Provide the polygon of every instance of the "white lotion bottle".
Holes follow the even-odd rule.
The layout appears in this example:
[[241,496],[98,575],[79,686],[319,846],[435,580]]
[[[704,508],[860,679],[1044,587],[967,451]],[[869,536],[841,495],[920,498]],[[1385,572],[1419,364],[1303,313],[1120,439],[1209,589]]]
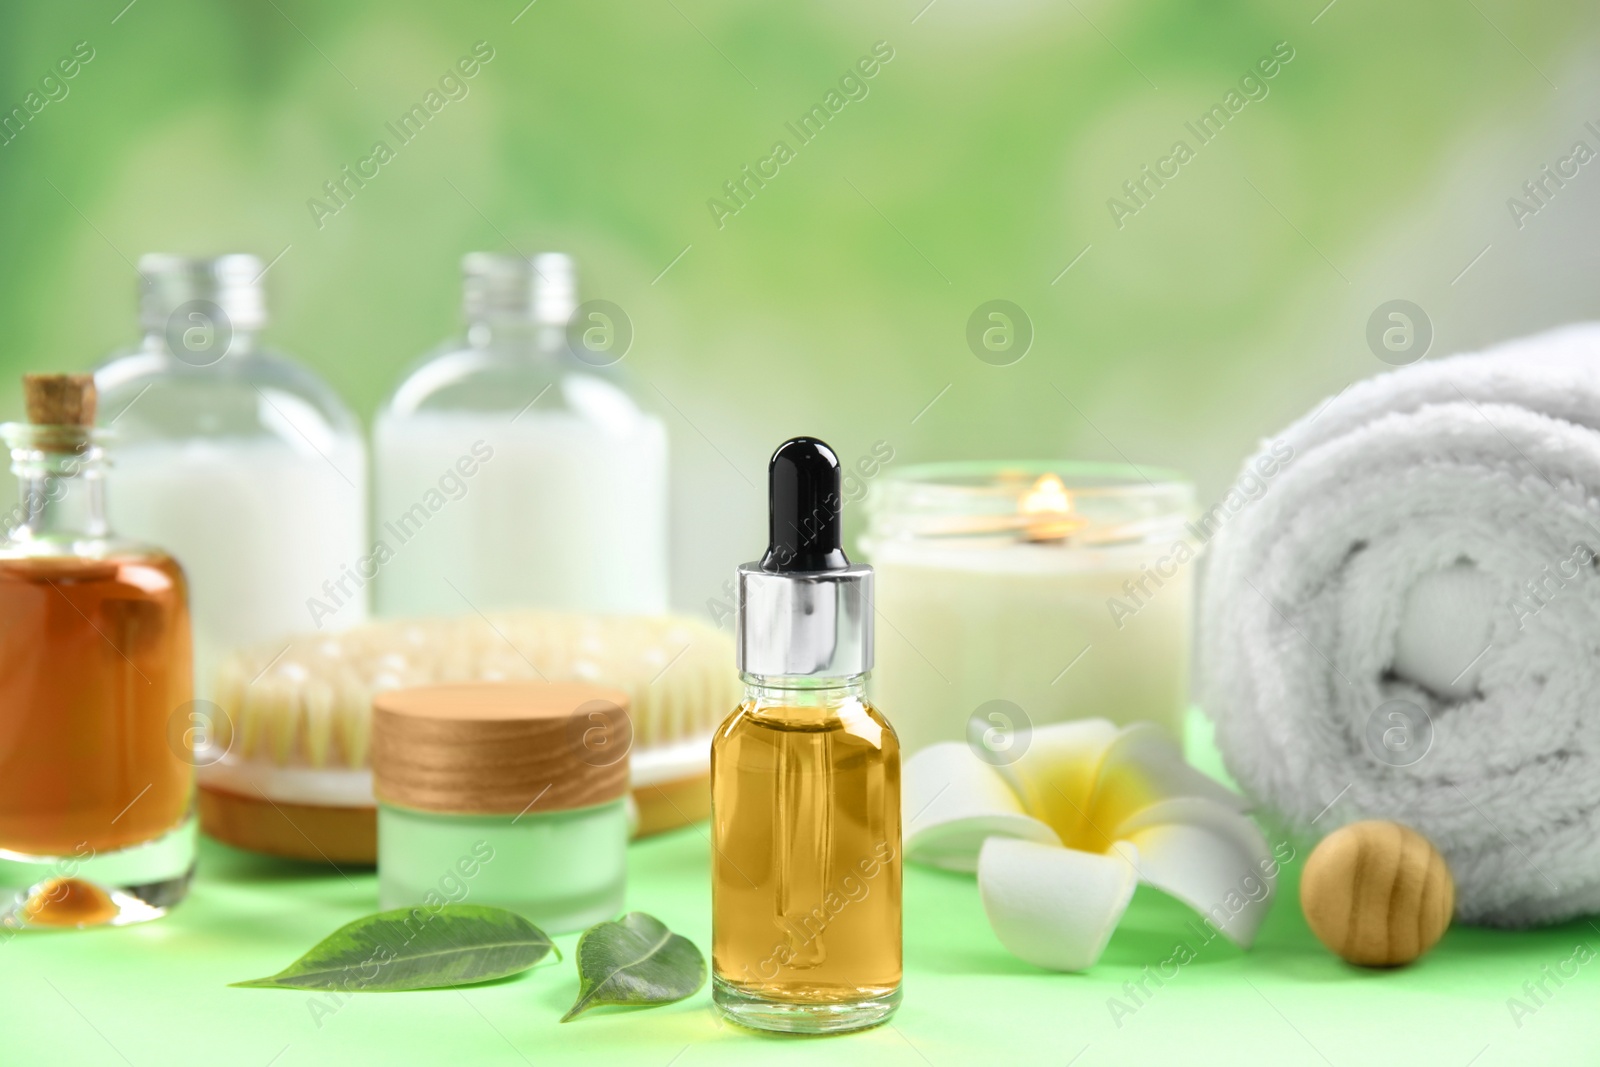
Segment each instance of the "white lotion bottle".
[[334,392],[309,369],[258,344],[266,320],[261,261],[251,254],[202,259],[156,254],[141,257],[140,320],[144,336],[137,346],[115,354],[95,372],[102,422],[117,443],[108,496],[112,526],[128,536],[166,547],[182,565],[190,584],[198,696],[210,695],[215,668],[230,650],[316,629],[340,629],[366,619],[366,584],[355,571],[366,548],[367,458],[358,422]]
[[616,363],[625,354],[630,327],[614,305],[576,305],[575,263],[567,255],[548,253],[530,258],[475,252],[463,257],[465,338],[447,343],[408,374],[382,408],[375,423],[375,549],[385,557],[376,578],[376,610],[384,616],[447,615],[517,609],[656,615],[668,609],[667,437],[662,420],[640,407]]

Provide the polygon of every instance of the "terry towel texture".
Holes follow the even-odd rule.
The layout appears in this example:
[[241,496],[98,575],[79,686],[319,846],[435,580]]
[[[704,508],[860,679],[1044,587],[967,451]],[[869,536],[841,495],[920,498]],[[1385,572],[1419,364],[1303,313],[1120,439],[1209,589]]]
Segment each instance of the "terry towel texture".
[[1254,502],[1227,520],[1212,540],[1202,603],[1202,695],[1228,768],[1242,786],[1304,834],[1322,834],[1357,818],[1390,818],[1418,829],[1444,853],[1457,883],[1460,921],[1518,927],[1600,911],[1600,493],[1600,324],[1568,327],[1473,354],[1417,364],[1356,384],[1263,445],[1263,455],[1293,453]]

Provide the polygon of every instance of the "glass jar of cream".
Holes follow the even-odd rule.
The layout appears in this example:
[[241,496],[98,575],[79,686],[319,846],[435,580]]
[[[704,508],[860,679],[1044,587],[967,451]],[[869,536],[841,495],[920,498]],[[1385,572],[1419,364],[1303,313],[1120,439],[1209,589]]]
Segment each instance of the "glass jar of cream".
[[372,765],[378,808],[378,864],[380,907],[437,906],[447,902],[491,905],[517,911],[550,934],[572,932],[614,917],[623,909],[629,820],[626,805],[631,727],[623,692],[578,683],[472,683],[389,690],[374,698]]

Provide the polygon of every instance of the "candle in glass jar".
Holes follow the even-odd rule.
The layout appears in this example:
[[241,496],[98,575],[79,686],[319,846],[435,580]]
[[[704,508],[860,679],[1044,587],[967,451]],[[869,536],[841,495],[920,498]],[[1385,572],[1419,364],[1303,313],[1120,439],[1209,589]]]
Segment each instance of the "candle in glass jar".
[[900,469],[876,484],[869,499],[869,528],[862,545],[877,571],[878,649],[873,681],[875,698],[900,710],[895,726],[907,754],[937,741],[974,739],[1004,759],[1006,746],[1024,743],[1028,727],[1079,718],[1156,722],[1179,740],[1188,698],[1194,544],[1185,527],[1194,509],[1193,487],[1176,473],[1082,464],[937,464]]

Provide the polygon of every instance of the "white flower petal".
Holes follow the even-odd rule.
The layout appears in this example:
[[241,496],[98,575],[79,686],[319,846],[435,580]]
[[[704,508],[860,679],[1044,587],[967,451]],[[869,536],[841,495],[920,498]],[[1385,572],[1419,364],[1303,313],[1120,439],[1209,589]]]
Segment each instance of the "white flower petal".
[[1085,719],[1047,725],[1033,730],[1026,750],[1017,760],[998,769],[1021,801],[1024,811],[1048,824],[1068,847],[1085,847],[1102,852],[1110,847],[1111,839],[1095,834],[1089,821],[1092,797],[1105,752],[1118,735],[1118,727],[1104,719]]
[[1000,768],[1022,802],[1026,812],[1053,827],[1066,847],[1105,853],[1122,836],[1115,831],[1123,821],[1154,803],[1177,797],[1198,796],[1241,811],[1247,806],[1245,799],[1187,763],[1177,745],[1158,726],[1138,722],[1120,730],[1105,720],[1093,719],[1052,725],[1036,730],[1025,753],[1012,765]]
[[978,878],[980,893],[991,927],[1003,945],[1020,959],[1051,970],[1076,971],[1090,967],[1100,956],[1129,903],[1137,884],[1132,849],[1123,844],[1124,855],[1100,855],[1026,841],[995,837],[984,843],[979,857]]
[[1121,826],[1117,835],[1137,847],[1139,879],[1188,904],[1231,940],[1248,949],[1273,902],[1278,865],[1259,828],[1247,817],[1207,798],[1189,797],[1159,802],[1144,809]]
[[906,762],[902,778],[905,854],[912,861],[952,870],[971,872],[977,870],[979,851],[985,839],[995,834],[1058,846],[1060,842],[1052,828],[1026,814],[1017,797],[996,770],[976,757],[963,743],[947,742],[924,748]]
[[[1101,781],[1095,796],[1097,810],[1103,805],[1131,812],[1155,801],[1179,797],[1199,797],[1208,799],[1236,811],[1247,811],[1250,805],[1245,798],[1199,770],[1185,760],[1181,749],[1164,731],[1150,723],[1135,723],[1124,729],[1108,747],[1100,768]],[[1118,783],[1136,782],[1145,799],[1132,801],[1108,790],[1116,790]]]

